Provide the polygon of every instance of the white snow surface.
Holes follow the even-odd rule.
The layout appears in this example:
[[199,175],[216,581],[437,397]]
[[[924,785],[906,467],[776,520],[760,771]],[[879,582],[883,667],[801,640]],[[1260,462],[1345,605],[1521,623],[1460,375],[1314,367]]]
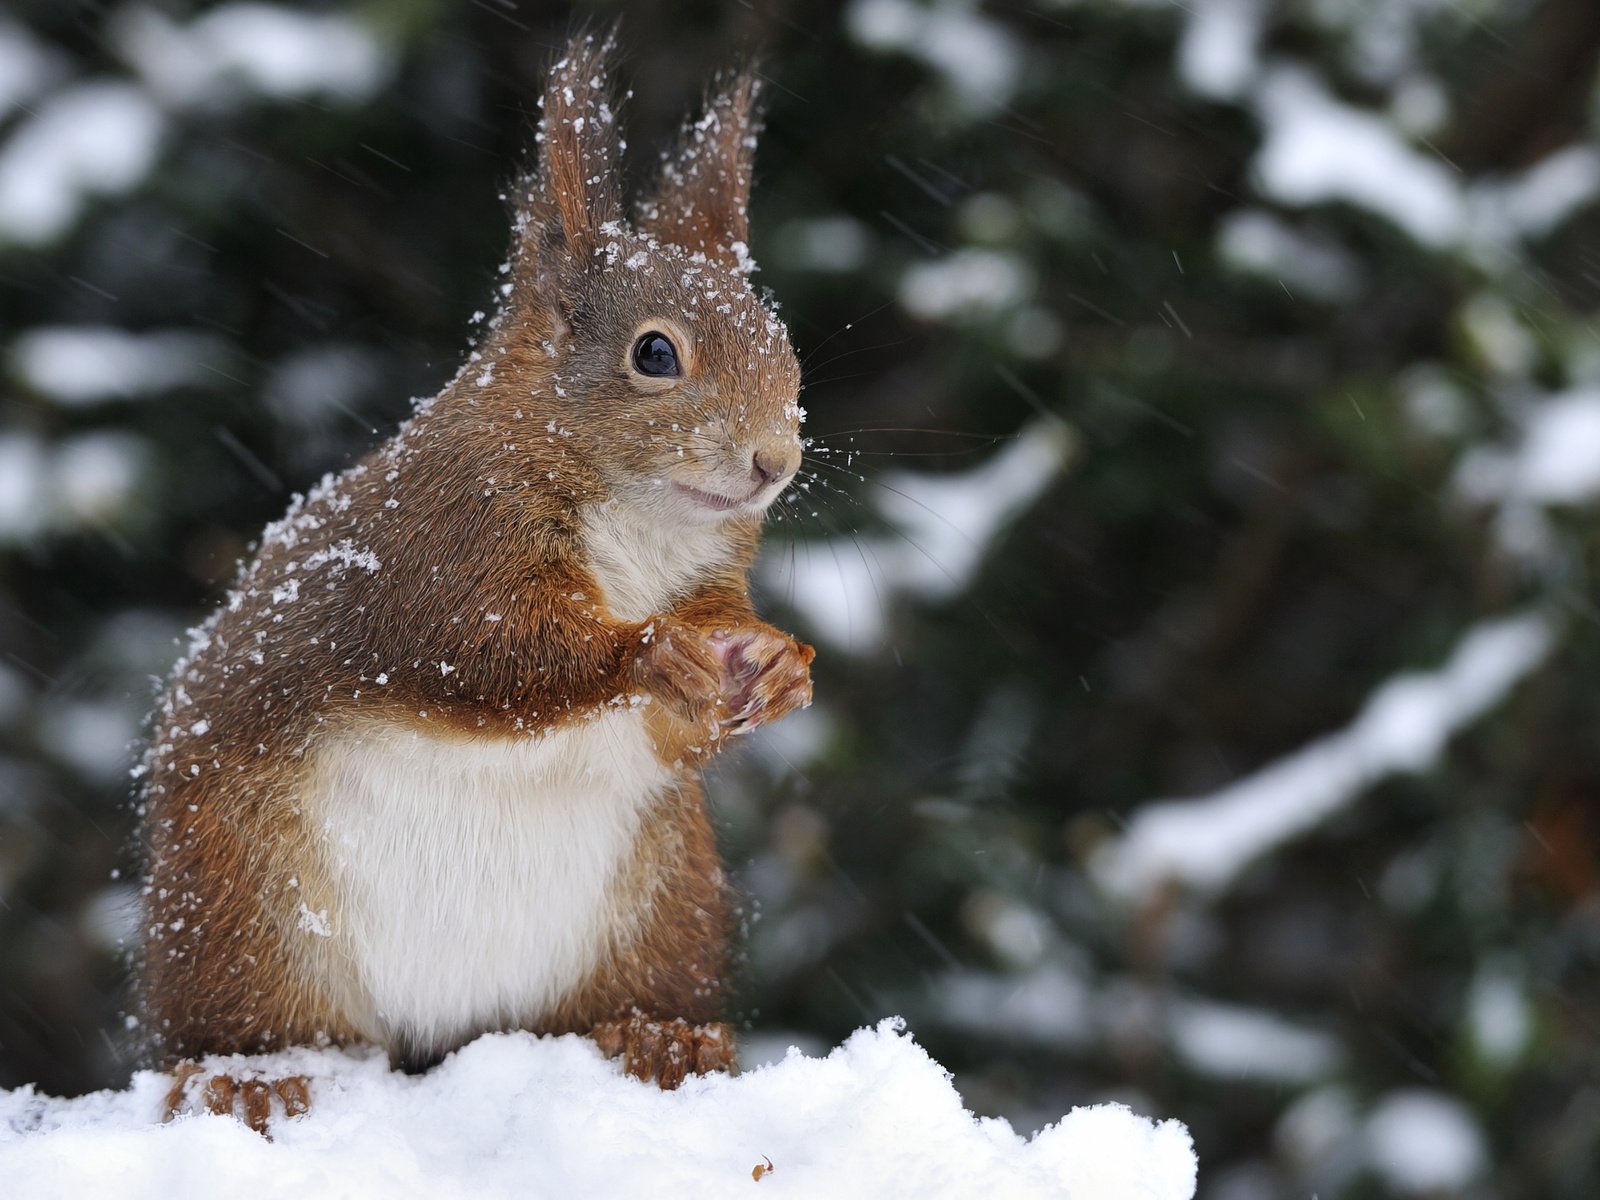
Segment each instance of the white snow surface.
[[924,320],[946,320],[962,317],[977,317],[1013,309],[1028,298],[1034,288],[1031,273],[1017,256],[998,251],[965,247],[938,260],[912,265],[903,275],[900,286],[900,302],[909,313]]
[[[1264,138],[1252,167],[1259,193],[1274,201],[1294,207],[1341,201],[1383,217],[1426,247],[1459,249],[1493,264],[1518,240],[1539,240],[1600,197],[1600,154],[1591,146],[1576,144],[1556,150],[1518,173],[1469,181],[1431,147],[1411,144],[1392,114],[1348,105],[1331,94],[1311,70],[1287,61],[1263,68],[1248,100],[1263,125]],[[1242,64],[1239,79],[1228,84],[1236,91],[1244,90]]]
[[943,974],[933,991],[938,1019],[956,1030],[973,1031],[1023,1046],[1075,1048],[1116,1036],[1129,1025],[1130,1013],[1143,1037],[1163,1037],[1175,1055],[1194,1072],[1219,1080],[1255,1079],[1291,1085],[1313,1083],[1341,1065],[1339,1042],[1330,1034],[1262,1009],[1221,1003],[1192,996],[1155,995],[1126,979],[1095,983],[1089,971],[1070,960],[1049,962],[1019,974],[960,969]]
[[[378,1055],[307,1049],[227,1062],[235,1072],[270,1078],[306,1073],[314,1102],[307,1116],[276,1122],[268,1142],[231,1117],[187,1116],[162,1126],[158,1119],[168,1077],[141,1071],[128,1090],[59,1101],[27,1088],[0,1093],[0,1170],[9,1200],[115,1194],[123,1200],[179,1200],[220,1195],[306,1199],[342,1196],[424,1197],[431,1200],[642,1195],[657,1197],[916,1197],[920,1200],[995,1195],[1014,1200],[1189,1200],[1196,1188],[1196,1164],[1187,1130],[1176,1121],[1152,1122],[1115,1103],[1074,1109],[1059,1122],[1024,1140],[1004,1120],[974,1118],[942,1069],[891,1020],[858,1032],[825,1058],[808,1058],[792,1048],[783,1060],[730,1077],[692,1079],[670,1094],[626,1077],[585,1038],[485,1035],[420,1078],[392,1073]],[[756,1181],[751,1170],[769,1159],[775,1170]]]
[[1468,1109],[1458,1100],[1443,1093],[1422,1089],[1406,1089],[1391,1093],[1376,1105],[1366,1121],[1365,1138],[1368,1163],[1396,1193],[1431,1197],[1460,1191],[1483,1172],[1488,1162],[1487,1140]]
[[1261,0],[1197,0],[1186,7],[1189,17],[1178,45],[1177,60],[1178,73],[1188,87],[1201,96],[1218,100],[1236,98],[1249,85],[1259,68],[1259,46],[1265,14]]
[[1580,504],[1600,498],[1600,390],[1583,388],[1548,396],[1525,412],[1520,442],[1515,447],[1475,448],[1464,458],[1455,482],[1456,489],[1470,500],[1481,503],[1528,501],[1543,504]]
[[1055,480],[1075,449],[1075,438],[1066,424],[1045,417],[1024,428],[1013,441],[980,468],[953,476],[901,471],[887,474],[876,503],[885,516],[905,533],[914,555],[896,578],[907,580],[918,592],[935,597],[954,595],[966,588],[995,538]]
[[1546,503],[1577,503],[1594,499],[1600,492],[1600,394],[1589,391],[1560,396],[1539,407],[1531,422],[1517,458],[1512,487],[1517,494]]
[[112,430],[88,432],[61,442],[54,455],[54,501],[58,525],[68,528],[116,523],[133,501],[145,473],[147,454],[145,443],[134,435]]
[[153,166],[166,128],[166,120],[143,90],[128,83],[99,79],[72,85],[48,96],[0,148],[0,244],[11,242],[33,246],[48,243],[67,231],[77,220],[90,197],[121,193],[141,183]]
[[32,434],[18,433],[0,433],[0,544],[25,541],[36,534],[45,523],[45,514],[39,500],[49,480],[49,460],[42,441]]
[[1020,1043],[1075,1048],[1101,1035],[1099,999],[1085,972],[1066,962],[1052,961],[1026,973],[1010,974],[962,969],[945,974],[933,992],[941,1019],[952,1026]]
[[1600,193],[1600,153],[1592,146],[1578,144],[1550,153],[1517,174],[1475,184],[1470,194],[1475,220],[1487,237],[1497,230],[1508,230],[1520,236],[1536,238],[1550,233],[1581,208],[1591,204]]
[[219,360],[223,352],[219,340],[209,335],[179,330],[133,333],[110,326],[40,326],[18,336],[11,350],[11,367],[23,381],[65,406],[83,406],[114,399],[146,396],[212,378],[206,364]]
[[1493,526],[1501,548],[1510,558],[1528,564],[1550,563],[1557,558],[1555,533],[1545,512],[1548,507],[1591,505],[1600,500],[1600,389],[1590,386],[1530,399],[1516,416],[1521,428],[1507,444],[1473,446],[1465,452],[1457,466],[1452,484],[1454,492],[1468,503],[1496,509]]
[[1133,902],[1174,881],[1206,893],[1223,890],[1244,868],[1276,847],[1316,826],[1384,777],[1402,771],[1421,771],[1435,761],[1452,735],[1490,709],[1548,656],[1557,638],[1551,618],[1535,612],[1483,622],[1466,632],[1445,664],[1435,671],[1404,673],[1389,680],[1374,692],[1351,724],[1207,796],[1152,802],[1134,813],[1124,834],[1100,850],[1092,865],[1097,880],[1114,895]]
[[[761,566],[761,577],[773,594],[782,596],[805,616],[809,630],[838,648],[869,654],[880,648],[896,593],[943,601],[966,590],[994,540],[1057,479],[1077,448],[1070,426],[1051,418],[1040,418],[982,465],[969,471],[942,475],[907,471],[885,472],[873,494],[874,508],[900,532],[896,535],[865,534],[785,545],[778,537]],[[807,510],[813,501],[801,487],[786,506]],[[847,452],[831,455],[831,465],[849,471],[853,465]],[[825,510],[831,502],[826,493],[815,501]]]
[[1260,85],[1255,105],[1266,130],[1264,141],[1253,167],[1263,194],[1293,206],[1340,200],[1384,216],[1422,244],[1435,247],[1447,246],[1459,238],[1465,225],[1466,207],[1461,188],[1446,163],[1408,146],[1384,117],[1346,105],[1333,98],[1311,72],[1298,66],[1280,65],[1267,72]]
[[1272,1012],[1207,1001],[1189,1000],[1178,1003],[1171,1014],[1171,1037],[1177,1052],[1194,1070],[1211,1077],[1226,1079],[1253,1078],[1291,1084],[1308,1084],[1324,1077],[1341,1063],[1338,1043],[1332,1035],[1293,1023]]
[[281,99],[312,97],[353,104],[369,98],[388,78],[394,66],[390,49],[362,22],[339,12],[308,13],[277,5],[247,2],[218,5],[182,25],[153,8],[136,4],[120,11],[112,25],[113,42],[152,90],[167,103],[178,107],[225,107],[254,96]]
[[25,29],[6,19],[0,17],[0,120],[6,119],[13,109],[28,101],[63,71],[58,56],[42,47]]
[[882,51],[897,51],[919,60],[939,78],[969,117],[980,118],[1002,109],[1019,85],[1023,69],[1023,53],[1007,27],[980,14],[975,0],[935,0],[927,5],[908,0],[854,0],[845,12],[846,27],[858,43]]
[[0,546],[26,543],[42,535],[90,526],[119,524],[134,517],[148,456],[144,443],[133,435],[112,431],[92,431],[51,444],[29,432],[0,432]]
[[1474,1049],[1485,1061],[1503,1069],[1515,1063],[1528,1047],[1534,1033],[1534,1017],[1526,992],[1523,969],[1512,954],[1483,963],[1474,976],[1465,999],[1465,1021]]
[[1254,207],[1237,209],[1224,217],[1218,230],[1217,249],[1224,261],[1239,271],[1280,281],[1294,296],[1305,295],[1327,302],[1345,302],[1355,295],[1361,283],[1361,269],[1356,259],[1330,239],[1303,232],[1274,214]]

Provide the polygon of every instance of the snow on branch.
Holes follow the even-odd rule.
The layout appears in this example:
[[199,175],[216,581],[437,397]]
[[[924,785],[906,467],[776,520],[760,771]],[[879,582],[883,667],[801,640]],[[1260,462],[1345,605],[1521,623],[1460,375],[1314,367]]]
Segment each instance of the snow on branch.
[[1400,771],[1421,771],[1435,762],[1451,735],[1488,711],[1546,658],[1556,639],[1551,619],[1531,613],[1481,623],[1467,632],[1445,664],[1436,671],[1408,673],[1393,677],[1375,692],[1352,723],[1208,796],[1152,802],[1134,813],[1125,834],[1098,853],[1093,870],[1100,883],[1123,900],[1134,901],[1173,881],[1210,893],[1224,889],[1249,864],[1326,819],[1383,778]]

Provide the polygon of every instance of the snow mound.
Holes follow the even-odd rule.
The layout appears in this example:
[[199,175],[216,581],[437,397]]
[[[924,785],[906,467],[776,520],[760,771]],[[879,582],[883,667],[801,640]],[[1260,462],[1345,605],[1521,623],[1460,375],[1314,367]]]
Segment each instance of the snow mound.
[[[1186,1129],[1176,1121],[1153,1123],[1116,1104],[1077,1109],[1027,1141],[1002,1120],[975,1118],[966,1111],[946,1072],[891,1020],[858,1032],[825,1058],[808,1058],[792,1048],[784,1060],[743,1074],[692,1079],[670,1094],[627,1078],[585,1038],[498,1034],[479,1038],[423,1077],[394,1074],[378,1054],[303,1049],[245,1060],[217,1060],[268,1078],[303,1073],[310,1076],[314,1103],[306,1117],[276,1121],[270,1143],[231,1118],[195,1116],[157,1123],[168,1077],[147,1071],[136,1074],[129,1089],[63,1100],[39,1096],[30,1088],[0,1092],[0,1174],[10,1200],[96,1195],[172,1200],[228,1194],[255,1197],[571,1197],[646,1194],[656,1197],[786,1196],[873,1197],[1055,1197],[1064,1200],[1190,1200],[1197,1168]],[[756,1181],[751,1170],[767,1159],[775,1169]]]

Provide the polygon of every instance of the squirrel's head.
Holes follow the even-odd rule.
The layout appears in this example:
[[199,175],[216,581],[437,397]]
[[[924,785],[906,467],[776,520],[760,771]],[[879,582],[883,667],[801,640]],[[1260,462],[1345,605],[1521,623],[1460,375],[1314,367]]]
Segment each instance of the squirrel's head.
[[615,500],[658,510],[666,518],[711,523],[736,515],[759,516],[786,486],[800,465],[799,367],[783,325],[751,287],[747,210],[756,133],[756,78],[748,72],[719,79],[699,118],[687,124],[677,148],[662,157],[655,187],[628,218],[623,209],[619,158],[621,145],[606,76],[611,38],[578,37],[553,67],[542,103],[538,170],[520,186],[508,314],[547,364],[551,406],[566,433],[583,442],[585,455]]

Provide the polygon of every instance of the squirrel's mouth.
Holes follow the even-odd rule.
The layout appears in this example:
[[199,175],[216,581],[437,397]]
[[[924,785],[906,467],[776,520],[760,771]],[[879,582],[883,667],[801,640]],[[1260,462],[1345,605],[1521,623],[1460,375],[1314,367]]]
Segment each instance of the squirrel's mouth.
[[680,482],[675,482],[674,486],[680,491],[696,503],[717,512],[723,512],[746,506],[758,496],[762,489],[758,489],[750,494],[742,497],[734,497],[702,490]]

